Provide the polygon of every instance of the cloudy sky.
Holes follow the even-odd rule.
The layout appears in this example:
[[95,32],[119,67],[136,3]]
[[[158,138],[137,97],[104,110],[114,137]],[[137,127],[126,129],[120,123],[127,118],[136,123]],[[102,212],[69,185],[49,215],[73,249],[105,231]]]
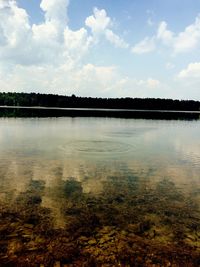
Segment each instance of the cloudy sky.
[[35,92],[70,95],[106,97],[150,97],[188,99],[200,100],[200,0],[87,0],[0,0],[0,91]]

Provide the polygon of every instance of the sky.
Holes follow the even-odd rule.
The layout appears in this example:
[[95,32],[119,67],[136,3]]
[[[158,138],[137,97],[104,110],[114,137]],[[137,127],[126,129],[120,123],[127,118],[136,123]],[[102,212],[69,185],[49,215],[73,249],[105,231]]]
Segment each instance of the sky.
[[200,0],[83,0],[0,0],[0,92],[29,92],[98,97],[127,97],[189,99],[200,100]]

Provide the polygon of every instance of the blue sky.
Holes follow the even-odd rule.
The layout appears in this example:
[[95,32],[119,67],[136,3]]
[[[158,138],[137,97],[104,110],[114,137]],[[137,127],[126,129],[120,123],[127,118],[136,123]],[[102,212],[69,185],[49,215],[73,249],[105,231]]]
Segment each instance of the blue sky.
[[28,0],[0,0],[0,91],[16,91],[50,93],[69,95],[74,94],[82,96],[113,97],[151,97],[185,99],[193,99],[200,100],[200,0],[150,0],[119,0],[115,1],[111,0]]

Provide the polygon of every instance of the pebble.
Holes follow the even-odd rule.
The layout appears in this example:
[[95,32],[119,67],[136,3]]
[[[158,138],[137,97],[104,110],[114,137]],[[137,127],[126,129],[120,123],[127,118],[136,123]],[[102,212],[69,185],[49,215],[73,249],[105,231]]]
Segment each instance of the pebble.
[[54,267],[61,267],[60,261],[56,261],[54,264]]
[[90,240],[88,242],[89,245],[93,245],[97,243],[98,242],[94,239]]

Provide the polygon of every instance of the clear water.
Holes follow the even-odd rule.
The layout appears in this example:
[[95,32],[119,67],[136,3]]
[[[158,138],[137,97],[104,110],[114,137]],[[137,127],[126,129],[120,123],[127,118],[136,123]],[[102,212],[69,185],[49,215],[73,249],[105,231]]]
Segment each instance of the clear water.
[[[198,266],[200,249],[200,121],[165,121],[101,118],[28,118],[26,119],[0,119],[0,199],[1,215],[0,228],[1,238],[0,263],[6,264],[10,262],[15,266],[27,264],[27,259],[31,259],[33,265],[46,263],[49,267],[57,261],[76,266],[105,266],[118,266],[123,263],[127,266],[153,266],[158,261],[163,266],[168,266],[169,262],[183,266],[183,255],[190,266]],[[176,259],[173,253],[181,257]]]

